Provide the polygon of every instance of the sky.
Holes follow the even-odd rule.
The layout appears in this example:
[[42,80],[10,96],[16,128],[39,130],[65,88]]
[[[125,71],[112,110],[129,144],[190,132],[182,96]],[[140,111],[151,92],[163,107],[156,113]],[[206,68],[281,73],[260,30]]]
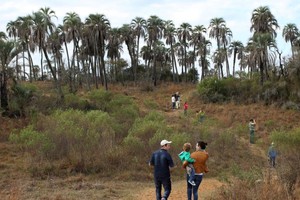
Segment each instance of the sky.
[[250,30],[251,22],[251,18],[253,10],[261,6],[268,6],[270,10],[277,20],[280,28],[277,32],[277,43],[279,50],[283,52],[282,56],[291,55],[289,43],[285,42],[282,36],[282,31],[285,25],[289,23],[295,23],[298,28],[300,28],[300,4],[299,0],[286,0],[282,1],[268,0],[183,0],[92,0],[74,0],[70,1],[62,0],[1,0],[0,13],[0,30],[5,32],[7,23],[15,20],[20,16],[25,16],[39,10],[40,8],[49,7],[55,12],[57,19],[53,19],[56,24],[62,24],[63,19],[67,12],[75,12],[80,16],[82,21],[85,21],[89,14],[104,14],[111,24],[111,28],[120,27],[124,24],[129,24],[133,18],[141,17],[147,20],[151,15],[155,15],[164,20],[172,20],[177,27],[186,22],[194,26],[199,25],[203,25],[208,28],[210,20],[217,17],[218,18],[222,17],[226,22],[227,27],[231,29],[233,36],[232,41],[240,40],[245,46],[251,34]]

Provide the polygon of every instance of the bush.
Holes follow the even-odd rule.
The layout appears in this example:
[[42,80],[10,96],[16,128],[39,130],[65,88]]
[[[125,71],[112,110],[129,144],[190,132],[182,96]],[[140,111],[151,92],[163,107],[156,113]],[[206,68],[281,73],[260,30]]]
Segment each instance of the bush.
[[33,130],[33,126],[28,126],[19,133],[21,134],[13,133],[11,134],[8,141],[18,144],[20,148],[24,149],[25,151],[29,152],[34,156],[40,159],[45,158],[43,157],[49,158],[52,153],[52,152],[55,147],[55,145],[47,135],[43,133]]
[[69,94],[66,94],[64,98],[64,107],[68,109],[72,108],[73,109],[85,110],[90,107],[89,103],[86,99],[80,98],[81,97],[72,93]]
[[97,89],[99,90],[94,90],[90,91],[87,95],[87,97],[95,107],[101,110],[106,112],[109,108],[109,103],[112,99],[113,98],[113,94],[111,92],[103,90],[104,89]]
[[116,122],[106,113],[99,111],[91,111],[86,113],[76,110],[69,110],[65,111],[57,111],[50,116],[44,118],[44,119],[37,122],[36,127],[29,127],[21,131],[20,135],[13,134],[11,140],[11,141],[16,142],[26,149],[29,149],[34,157],[43,153],[44,158],[51,160],[67,160],[76,171],[86,172],[100,168],[105,164],[102,159],[106,157],[107,150],[112,148],[116,144],[115,137],[115,127]]
[[26,84],[22,85],[16,83],[12,86],[11,90],[12,92],[9,98],[10,98],[9,105],[9,110],[16,116],[26,116],[31,107],[30,104],[31,100],[34,96],[37,90],[37,89],[34,85],[30,84]]

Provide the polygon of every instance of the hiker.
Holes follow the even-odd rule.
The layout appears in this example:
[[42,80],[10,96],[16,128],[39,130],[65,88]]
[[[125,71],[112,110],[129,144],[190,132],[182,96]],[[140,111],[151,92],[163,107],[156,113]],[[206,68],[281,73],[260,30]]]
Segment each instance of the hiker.
[[196,112],[196,117],[198,122],[201,123],[204,121],[205,117],[205,112],[202,110]]
[[[160,141],[160,149],[154,152],[151,157],[149,163],[150,166],[154,166],[154,179],[156,190],[156,200],[167,200],[171,192],[171,183],[170,168],[174,167],[174,164],[171,156],[168,152],[171,146],[169,145],[173,142],[165,140]],[[164,189],[164,194],[162,195],[161,193],[162,189],[162,185]]]
[[192,200],[192,196],[193,196],[193,200],[198,200],[198,189],[202,181],[202,180],[204,173],[205,173],[209,172],[208,168],[206,164],[207,161],[209,156],[207,151],[206,150],[207,143],[202,141],[198,141],[196,145],[196,151],[191,154],[191,158],[195,160],[195,161],[193,164],[194,170],[195,168],[195,176],[194,178],[195,186],[193,186],[188,182],[189,178],[187,174],[187,190],[188,200]]
[[250,130],[249,134],[250,132],[250,144],[254,144],[255,133],[256,123],[255,119],[250,119],[249,126],[248,124],[249,128],[249,132]]
[[270,166],[271,167],[275,168],[276,163],[275,161],[277,154],[277,152],[274,146],[274,142],[272,142],[268,150],[268,158]]
[[[196,185],[194,181],[195,172],[194,169],[193,164],[195,160],[190,157],[190,152],[192,145],[189,143],[185,143],[183,146],[183,151],[181,151],[178,155],[183,164],[183,166],[187,166],[185,167],[188,177],[188,184],[189,182],[192,186],[196,186]],[[185,163],[186,162],[188,163]]]
[[176,105],[176,109],[179,109],[180,107],[180,97],[179,92],[176,92],[175,97]]
[[176,102],[175,95],[172,95],[171,101],[172,103],[172,108],[174,111],[176,104]]
[[187,115],[188,105],[188,103],[186,101],[184,104],[184,115]]

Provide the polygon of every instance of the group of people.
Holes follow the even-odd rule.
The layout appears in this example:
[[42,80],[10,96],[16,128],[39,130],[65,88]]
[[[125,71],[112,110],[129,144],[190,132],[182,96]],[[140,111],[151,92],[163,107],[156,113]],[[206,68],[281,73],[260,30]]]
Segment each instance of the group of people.
[[180,97],[179,92],[176,92],[176,93],[172,95],[171,100],[172,104],[172,108],[173,110],[181,108],[180,107]]
[[[178,155],[178,156],[182,163],[182,167],[186,170],[187,194],[188,200],[192,200],[192,196],[194,200],[198,200],[198,190],[200,185],[202,181],[203,175],[209,171],[206,163],[208,159],[209,155],[206,149],[207,143],[203,141],[198,141],[195,146],[196,146],[196,150],[192,153],[190,153],[192,147],[191,143],[184,143],[182,151]],[[154,167],[154,179],[156,191],[156,200],[167,200],[170,195],[172,189],[171,182],[171,177],[170,170],[175,167],[173,160],[171,156],[168,151],[171,147],[172,141],[162,140],[160,143],[160,149],[154,152],[150,158],[149,165]],[[277,154],[277,152],[274,146],[274,142],[272,142],[268,150],[268,159],[271,167],[275,167],[275,161]],[[249,125],[250,135],[250,144],[254,144],[254,136],[256,127],[256,123],[255,119],[250,119]],[[204,111],[198,111],[197,115],[200,121],[204,120]],[[162,186],[164,188],[164,192],[162,195]]]
[[[196,151],[190,153],[192,146],[190,143],[185,143],[183,146],[183,151],[178,154],[179,158],[182,162],[182,166],[187,172],[186,178],[187,182],[187,192],[188,200],[191,200],[193,195],[194,200],[198,200],[198,189],[202,181],[203,174],[208,172],[208,168],[206,162],[209,156],[205,149],[206,149],[207,143],[199,140],[196,144]],[[174,168],[174,163],[172,158],[168,151],[170,149],[172,141],[162,140],[160,143],[160,149],[154,152],[150,158],[149,165],[154,167],[154,179],[156,190],[156,200],[167,200],[171,192],[172,187],[171,184],[171,180],[170,169]],[[162,186],[164,188],[164,192],[162,195]]]
[[[171,99],[172,105],[172,110],[174,111],[175,109],[179,109],[181,106],[181,101],[179,93],[180,92],[176,92],[176,93],[172,95]],[[184,110],[184,115],[187,115],[188,105],[187,101],[186,100],[183,106]]]

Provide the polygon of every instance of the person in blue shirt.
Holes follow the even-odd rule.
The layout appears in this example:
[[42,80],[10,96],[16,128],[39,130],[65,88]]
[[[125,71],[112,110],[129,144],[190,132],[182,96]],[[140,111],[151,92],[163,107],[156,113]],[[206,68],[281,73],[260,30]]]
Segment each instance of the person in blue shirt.
[[[153,153],[150,159],[149,164],[149,165],[154,167],[154,179],[156,190],[156,200],[167,200],[171,192],[171,183],[170,168],[174,167],[174,164],[171,156],[168,152],[171,146],[169,145],[173,142],[166,140],[162,140],[160,144],[161,148]],[[163,195],[161,194],[162,190],[162,185],[164,189],[164,193]]]
[[275,167],[276,162],[275,161],[277,154],[277,152],[274,146],[274,142],[272,142],[268,150],[268,156],[269,162],[271,167]]

